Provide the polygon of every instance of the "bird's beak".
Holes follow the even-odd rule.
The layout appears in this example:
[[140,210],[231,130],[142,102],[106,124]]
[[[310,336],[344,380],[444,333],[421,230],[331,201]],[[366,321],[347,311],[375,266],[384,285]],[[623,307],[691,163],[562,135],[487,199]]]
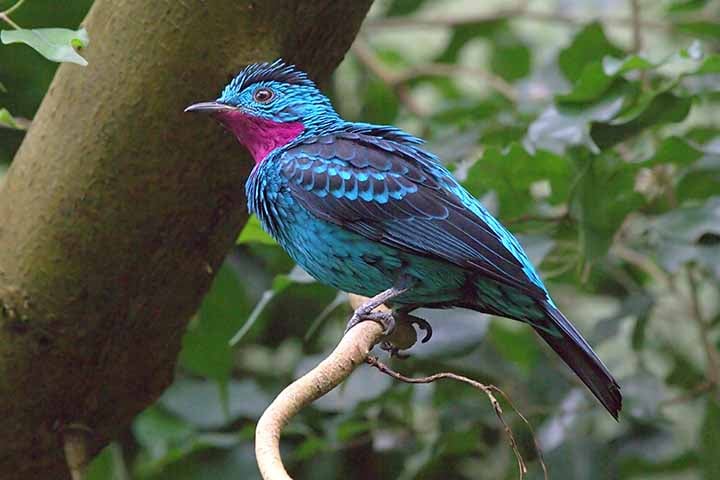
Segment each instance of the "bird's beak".
[[236,108],[232,106],[217,102],[200,102],[191,105],[185,108],[184,112],[201,112],[210,113],[235,110]]

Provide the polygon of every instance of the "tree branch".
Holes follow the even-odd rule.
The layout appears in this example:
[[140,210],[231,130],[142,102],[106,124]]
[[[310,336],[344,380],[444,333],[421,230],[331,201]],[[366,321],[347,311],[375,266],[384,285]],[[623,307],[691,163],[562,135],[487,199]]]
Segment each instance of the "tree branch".
[[[494,385],[486,385],[458,374],[447,372],[438,373],[427,377],[415,378],[404,376],[369,354],[371,349],[384,338],[382,328],[377,322],[367,321],[358,324],[347,332],[333,352],[316,367],[284,389],[264,412],[256,425],[255,448],[256,457],[263,480],[292,480],[284,467],[280,453],[280,439],[282,430],[297,413],[317,399],[329,392],[347,378],[363,361],[397,380],[409,383],[429,383],[442,379],[451,379],[468,384],[484,392],[487,396],[498,418],[502,424],[518,464],[521,480],[527,472],[527,466],[520,452],[512,430],[505,420],[502,409],[494,393],[499,393],[529,428],[537,451],[539,460],[546,480],[548,473],[539,445],[529,421],[515,408],[507,394]],[[349,298],[351,306],[356,309],[368,299],[350,293]],[[407,330],[397,333],[399,341],[406,341]],[[383,306],[375,310],[388,310]]]
[[206,118],[189,117],[181,112],[191,102],[213,98],[232,75],[248,63],[281,57],[298,65],[320,82],[327,80],[351,44],[372,0],[317,1],[313,0],[182,0],[96,0],[83,24],[94,38],[86,50],[87,68],[62,63],[0,187],[0,407],[2,413],[0,475],[3,480],[36,479],[67,480],[70,475],[56,425],[84,424],[93,429],[86,446],[89,459],[130,424],[135,415],[153,402],[172,381],[184,330],[246,219],[243,183],[253,162],[233,138]]
[[347,332],[333,352],[316,367],[284,389],[264,412],[257,424],[255,450],[259,468],[262,476],[266,480],[287,480],[291,479],[284,467],[280,454],[279,443],[282,429],[300,410],[333,389],[348,377],[356,367],[363,363],[372,347],[381,340],[383,335],[382,328],[378,323],[367,321],[359,324]]

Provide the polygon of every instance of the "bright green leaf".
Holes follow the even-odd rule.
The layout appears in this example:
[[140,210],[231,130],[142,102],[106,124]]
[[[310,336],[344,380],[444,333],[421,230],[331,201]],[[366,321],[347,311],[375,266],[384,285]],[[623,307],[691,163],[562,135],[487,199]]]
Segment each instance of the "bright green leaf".
[[257,216],[253,215],[248,218],[247,224],[246,223],[236,241],[236,244],[248,244],[255,243],[267,245],[277,245],[274,239],[262,229],[261,225]]
[[88,46],[89,40],[87,32],[84,28],[75,31],[61,28],[42,28],[35,29],[4,30],[0,32],[0,39],[3,44],[23,43],[33,48],[46,58],[53,61],[75,63],[83,66],[87,66],[87,61],[74,50]]
[[10,113],[6,108],[0,108],[0,125],[13,129],[22,130],[23,128],[18,124]]

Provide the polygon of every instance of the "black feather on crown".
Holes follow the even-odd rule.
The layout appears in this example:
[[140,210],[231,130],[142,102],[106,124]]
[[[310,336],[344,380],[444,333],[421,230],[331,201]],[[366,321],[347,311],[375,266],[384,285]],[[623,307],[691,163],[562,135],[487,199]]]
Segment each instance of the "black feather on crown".
[[255,83],[267,81],[272,81],[305,86],[315,86],[314,82],[310,80],[306,73],[297,69],[294,65],[285,63],[282,59],[278,59],[271,63],[266,62],[251,64],[244,68],[230,83],[229,87],[237,91],[241,91],[248,86]]

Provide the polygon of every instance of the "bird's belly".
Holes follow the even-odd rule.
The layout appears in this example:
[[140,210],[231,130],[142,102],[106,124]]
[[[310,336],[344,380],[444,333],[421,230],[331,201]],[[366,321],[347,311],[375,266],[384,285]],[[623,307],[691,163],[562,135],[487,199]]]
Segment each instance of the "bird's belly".
[[366,296],[373,296],[393,286],[401,276],[410,276],[415,282],[415,286],[407,293],[397,298],[395,303],[408,304],[429,304],[452,303],[460,299],[466,275],[454,265],[409,254],[373,241],[318,218],[297,206],[283,216],[283,235],[277,240],[302,268],[319,281],[344,291]]

